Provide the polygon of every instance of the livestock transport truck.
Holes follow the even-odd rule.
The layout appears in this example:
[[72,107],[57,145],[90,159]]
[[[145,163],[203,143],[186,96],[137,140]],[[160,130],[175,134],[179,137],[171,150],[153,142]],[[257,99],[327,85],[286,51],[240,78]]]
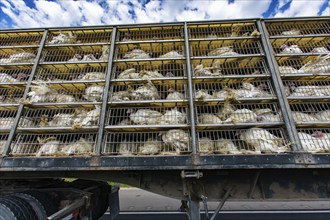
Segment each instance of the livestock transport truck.
[[[274,204],[280,208],[293,210],[310,209],[329,210],[330,176],[330,17],[311,18],[253,19],[82,27],[69,27],[26,29],[9,29],[0,31],[0,153],[0,219],[98,219],[109,207],[111,219],[115,219],[119,212],[118,186],[110,186],[109,181],[127,184],[162,195],[182,200],[181,210],[187,213],[189,219],[201,219],[200,204],[204,205],[207,218],[214,219],[224,205],[228,211],[238,204],[244,204],[237,209],[272,209]],[[208,201],[220,201],[212,217],[208,212]]]

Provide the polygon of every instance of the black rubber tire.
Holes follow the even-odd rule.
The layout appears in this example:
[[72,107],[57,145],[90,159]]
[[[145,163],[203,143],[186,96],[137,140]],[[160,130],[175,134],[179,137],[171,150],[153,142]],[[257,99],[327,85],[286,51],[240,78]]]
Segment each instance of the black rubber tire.
[[29,203],[32,207],[34,210],[39,220],[40,219],[46,219],[48,217],[45,210],[44,206],[42,205],[38,199],[33,196],[30,195],[22,192],[23,193],[15,193],[14,195],[23,199]]
[[9,195],[1,198],[1,203],[7,205],[7,207],[10,207],[15,208],[13,212],[14,213],[16,218],[14,219],[23,220],[38,220],[37,216],[34,210],[30,204],[26,201],[23,199],[13,195]]
[[58,211],[58,207],[55,204],[55,203],[51,197],[46,193],[38,191],[25,191],[24,194],[27,194],[33,197],[38,200],[43,207],[46,213],[47,217],[51,216],[53,214]]
[[18,220],[17,216],[19,216],[20,211],[19,207],[15,204],[13,204],[1,198],[0,199],[0,220]]

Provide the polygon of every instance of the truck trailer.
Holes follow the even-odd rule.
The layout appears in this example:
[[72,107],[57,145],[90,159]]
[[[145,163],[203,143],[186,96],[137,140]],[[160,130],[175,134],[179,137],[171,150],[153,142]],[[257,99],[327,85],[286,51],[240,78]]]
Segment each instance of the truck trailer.
[[[271,207],[273,203],[290,204],[289,209],[298,209],[297,204],[303,203],[304,209],[315,208],[329,210],[330,176],[330,17],[303,17],[301,18],[247,19],[72,27],[61,27],[0,30],[0,219],[98,219],[109,209],[111,219],[115,219],[120,212],[118,192],[120,187],[112,182],[121,183],[183,201],[180,210],[187,213],[189,220],[201,219],[200,203],[204,206],[206,219],[215,219],[225,203],[239,201],[247,207],[255,202]],[[220,202],[212,215],[208,211],[209,201]]]

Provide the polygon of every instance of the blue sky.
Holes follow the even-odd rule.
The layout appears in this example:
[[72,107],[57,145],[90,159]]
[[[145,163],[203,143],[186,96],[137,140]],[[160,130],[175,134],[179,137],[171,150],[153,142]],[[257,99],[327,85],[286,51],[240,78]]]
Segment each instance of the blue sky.
[[77,1],[71,0],[0,0],[0,28],[18,28],[39,27],[92,25],[113,24],[142,23],[181,21],[226,19],[260,17],[287,17],[310,16],[330,16],[330,0],[195,0],[152,0],[81,0]]

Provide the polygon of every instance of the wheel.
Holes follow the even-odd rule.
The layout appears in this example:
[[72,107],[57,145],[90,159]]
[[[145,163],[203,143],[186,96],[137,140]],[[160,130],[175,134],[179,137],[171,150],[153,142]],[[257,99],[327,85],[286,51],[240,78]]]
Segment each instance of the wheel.
[[3,197],[0,199],[0,203],[7,208],[7,214],[8,212],[8,208],[13,215],[13,218],[11,219],[26,220],[38,220],[38,218],[34,210],[30,204],[26,201],[23,199],[13,195],[10,195]]
[[1,198],[0,199],[0,220],[11,220],[20,219],[16,217],[20,215],[20,211],[19,207],[15,204],[13,204]]
[[14,195],[23,199],[29,203],[31,205],[35,212],[39,220],[40,219],[46,219],[48,217],[44,207],[37,198],[34,197],[28,194],[24,193],[15,193]]
[[42,206],[45,212],[47,217],[51,216],[53,214],[58,211],[58,209],[53,201],[53,199],[46,193],[38,191],[27,191],[23,192],[23,193],[28,195],[34,198],[39,201],[39,202]]

